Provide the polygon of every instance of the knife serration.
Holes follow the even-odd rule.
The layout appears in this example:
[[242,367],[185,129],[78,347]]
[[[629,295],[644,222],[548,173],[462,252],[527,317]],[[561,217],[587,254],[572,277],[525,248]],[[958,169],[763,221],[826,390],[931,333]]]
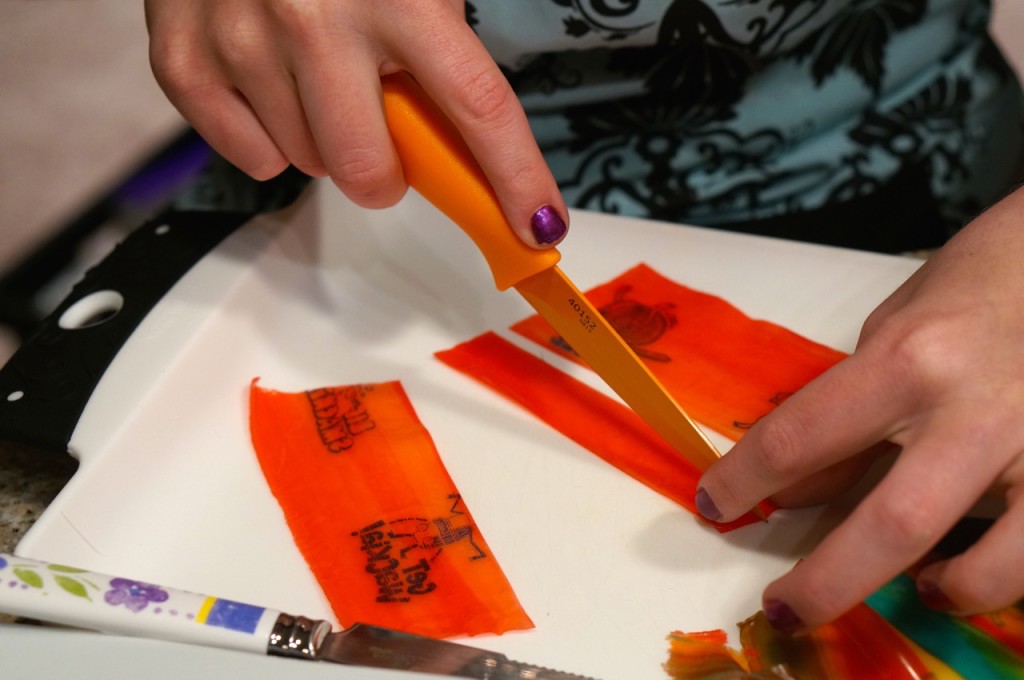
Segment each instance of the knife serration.
[[585,296],[556,265],[514,284],[517,290],[585,361],[620,397],[678,452],[701,470],[706,470],[721,454],[636,354]]
[[365,624],[355,624],[347,629],[329,634],[315,655],[315,659],[349,665],[386,668],[485,680],[595,680],[587,677],[509,660],[505,655],[451,642],[409,634]]

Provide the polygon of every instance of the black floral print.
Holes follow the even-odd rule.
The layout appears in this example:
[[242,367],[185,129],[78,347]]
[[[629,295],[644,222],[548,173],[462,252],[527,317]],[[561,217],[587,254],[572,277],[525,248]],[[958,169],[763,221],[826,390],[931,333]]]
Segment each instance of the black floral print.
[[[990,9],[984,0],[520,0],[512,3],[520,16],[535,11],[545,21],[517,34],[524,46],[515,59],[499,60],[524,102],[540,142],[567,197],[576,206],[693,223],[730,224],[807,211],[871,194],[909,168],[929,174],[931,199],[941,202],[951,228],[1005,190],[1024,147],[1024,100],[1012,74],[985,32]],[[510,0],[473,0],[466,8],[482,38],[502,34],[500,6]],[[988,195],[966,195],[984,185],[982,155],[992,164],[992,130],[1005,132]]]

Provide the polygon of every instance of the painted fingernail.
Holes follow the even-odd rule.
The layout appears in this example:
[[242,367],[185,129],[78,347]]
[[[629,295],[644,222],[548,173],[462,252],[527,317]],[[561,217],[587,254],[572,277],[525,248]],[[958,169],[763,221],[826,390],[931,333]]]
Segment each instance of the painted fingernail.
[[948,597],[934,582],[922,580],[916,583],[918,595],[922,603],[930,609],[938,611],[949,611],[955,608],[954,604]]
[[802,629],[804,625],[802,621],[786,603],[778,600],[769,600],[764,603],[764,611],[766,619],[773,629],[782,634],[787,635],[791,635]]
[[704,488],[698,488],[695,497],[695,504],[699,513],[706,519],[713,521],[718,521],[722,515],[711,497]]
[[531,218],[531,227],[533,235],[538,244],[546,245],[557,241],[564,236],[567,230],[566,223],[551,206],[546,206],[539,209]]

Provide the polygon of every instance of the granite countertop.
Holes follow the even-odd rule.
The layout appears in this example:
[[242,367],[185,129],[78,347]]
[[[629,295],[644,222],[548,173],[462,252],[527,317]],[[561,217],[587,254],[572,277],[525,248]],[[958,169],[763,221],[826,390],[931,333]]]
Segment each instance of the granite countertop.
[[24,534],[69,480],[78,466],[70,456],[55,455],[50,453],[22,449],[13,445],[0,443],[0,552],[11,552]]
[[[71,477],[77,468],[77,463],[69,456],[24,449],[0,442],[0,552],[11,553],[24,534],[42,513]],[[13,618],[0,613],[0,622],[11,622]]]
[[[0,111],[0,223],[4,232],[0,244],[0,270],[7,270],[53,236],[140,161],[179,132],[183,121],[157,86],[148,64],[148,40],[142,3],[127,3],[122,0],[93,0],[89,2],[0,3],[0,91],[4,91],[4,105]],[[23,536],[75,472],[76,462],[69,456],[21,449],[0,441],[0,552],[12,552]],[[0,366],[17,347],[17,337],[0,324]]]

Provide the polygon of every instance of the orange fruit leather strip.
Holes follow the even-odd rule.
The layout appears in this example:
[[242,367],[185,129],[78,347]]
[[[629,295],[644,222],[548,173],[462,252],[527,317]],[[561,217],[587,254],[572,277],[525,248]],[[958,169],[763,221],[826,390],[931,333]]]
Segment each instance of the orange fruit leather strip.
[[[841,352],[812,341],[775,324],[751,318],[721,298],[694,290],[668,279],[642,263],[610,281],[586,292],[588,298],[633,348],[693,419],[736,441],[749,427],[792,393],[846,356]],[[567,358],[584,364],[537,314],[512,326],[514,331]]]
[[288,394],[258,387],[254,379],[250,389],[250,432],[258,460],[271,490],[282,509],[294,540],[343,626],[363,622],[436,638],[494,633],[533,627],[447,472],[430,437],[399,382],[327,388]]
[[787,677],[838,680],[858,680],[880,678],[888,680],[922,680],[935,677],[925,662],[895,628],[865,604],[861,602],[835,621],[818,626],[806,635],[794,637],[784,636],[772,629],[762,610],[739,624],[743,656],[750,662],[750,670],[761,674],[776,669],[784,671]]
[[865,678],[878,678],[916,680],[932,677],[932,673],[913,649],[889,622],[865,604],[861,602],[838,619],[817,629],[810,634],[818,646],[825,665],[836,672],[828,677],[856,679]]
[[1023,658],[1024,653],[1024,602],[991,613],[971,615],[965,617],[966,622],[991,637]]
[[673,680],[698,680],[717,677],[746,677],[741,674],[749,671],[749,666],[744,657],[727,645],[727,635],[723,629],[693,633],[673,632],[668,636],[669,644],[669,660],[662,666]]
[[[701,472],[674,450],[631,409],[548,364],[491,332],[434,355],[445,364],[475,379],[534,414],[541,420],[620,470],[696,514],[694,498]],[[731,522],[713,524],[721,533],[759,521],[752,513]],[[774,506],[762,504],[764,512],[770,512]]]

